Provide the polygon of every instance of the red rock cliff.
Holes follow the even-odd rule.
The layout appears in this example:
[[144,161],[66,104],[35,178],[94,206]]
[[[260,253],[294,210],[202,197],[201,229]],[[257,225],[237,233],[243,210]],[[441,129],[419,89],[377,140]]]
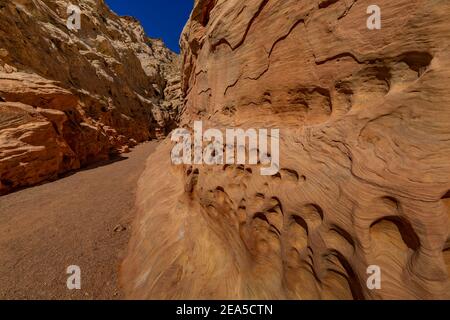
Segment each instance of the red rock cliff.
[[148,38],[139,23],[134,18],[117,16],[100,0],[71,1],[81,9],[81,30],[72,32],[66,27],[68,2],[55,0],[7,0],[0,3],[0,194],[22,187],[55,178],[60,174],[108,157],[148,139],[164,136],[173,128],[179,105],[177,58],[160,40]]

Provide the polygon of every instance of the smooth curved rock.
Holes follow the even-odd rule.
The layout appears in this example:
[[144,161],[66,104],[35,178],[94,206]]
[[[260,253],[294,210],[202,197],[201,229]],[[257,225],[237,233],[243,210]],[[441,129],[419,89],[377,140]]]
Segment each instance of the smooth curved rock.
[[[195,2],[195,8],[182,36],[183,58],[183,90],[187,100],[182,122],[189,127],[194,120],[201,119],[210,127],[281,128],[281,172],[275,177],[261,177],[257,166],[207,166],[181,167],[171,166],[169,157],[171,145],[167,141],[148,161],[148,168],[140,180],[137,206],[140,213],[135,226],[129,254],[123,266],[123,284],[130,298],[275,299],[448,299],[450,290],[449,257],[450,225],[449,197],[450,183],[450,51],[450,2],[417,0],[377,1],[382,11],[382,30],[368,30],[366,25],[368,1],[246,0],[201,0]],[[381,290],[371,290],[366,284],[368,266],[381,267]]]

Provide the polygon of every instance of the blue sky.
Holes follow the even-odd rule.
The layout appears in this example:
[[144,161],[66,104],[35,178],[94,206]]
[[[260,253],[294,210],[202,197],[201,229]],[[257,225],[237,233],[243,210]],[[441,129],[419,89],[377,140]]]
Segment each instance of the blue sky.
[[142,24],[148,36],[155,38],[162,38],[166,45],[172,50],[179,53],[179,40],[180,34],[184,26],[188,19],[193,6],[194,0],[179,0],[175,1],[165,0],[107,0],[105,1],[114,12],[120,15],[129,15],[138,19]]

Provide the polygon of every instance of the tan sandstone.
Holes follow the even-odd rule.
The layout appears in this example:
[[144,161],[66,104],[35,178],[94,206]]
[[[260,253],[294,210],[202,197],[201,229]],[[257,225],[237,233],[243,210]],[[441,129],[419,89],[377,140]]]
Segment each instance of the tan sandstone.
[[112,155],[125,151],[143,141],[164,137],[175,125],[181,98],[180,83],[176,88],[178,57],[163,45],[161,40],[148,38],[137,20],[130,17],[120,17],[113,13],[102,0],[70,1],[81,8],[81,30],[71,31],[66,27],[68,1],[59,0],[5,0],[0,7],[0,194],[55,178],[68,171],[108,158]]
[[[140,179],[138,198],[139,217],[135,224],[129,253],[122,270],[122,282],[130,298],[325,299],[450,299],[450,37],[450,2],[421,0],[376,1],[382,11],[382,30],[370,30],[366,27],[368,0],[311,1],[307,0],[198,0],[182,36],[183,58],[182,88],[187,100],[182,123],[189,128],[199,118],[210,127],[281,128],[281,170],[277,176],[261,177],[257,166],[173,166],[170,161],[171,142],[166,141],[148,161],[148,168]],[[366,285],[367,267],[379,265],[382,273],[382,290],[369,290]]]

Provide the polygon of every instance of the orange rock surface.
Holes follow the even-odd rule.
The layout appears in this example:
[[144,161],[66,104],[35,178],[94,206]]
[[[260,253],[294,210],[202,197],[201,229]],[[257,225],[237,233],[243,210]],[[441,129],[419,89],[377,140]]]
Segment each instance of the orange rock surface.
[[[60,174],[103,159],[126,150],[140,142],[165,136],[175,125],[175,120],[180,106],[177,56],[163,45],[161,40],[148,38],[137,20],[130,17],[120,17],[110,11],[102,0],[70,1],[81,8],[81,29],[77,31],[70,30],[66,27],[68,2],[60,0],[6,0],[0,6],[0,194],[47,180],[57,178]],[[171,100],[165,99],[166,94]]]
[[[140,179],[137,204],[139,211],[128,256],[122,268],[122,282],[130,298],[323,299],[450,299],[450,37],[450,2],[417,0],[376,1],[381,10],[382,30],[369,30],[366,24],[368,7],[373,1],[359,0],[311,1],[306,0],[198,0],[182,35],[183,61],[182,88],[187,100],[182,123],[190,128],[194,120],[203,120],[208,127],[280,128],[280,173],[272,177],[260,176],[258,166],[173,166],[170,159],[171,142],[166,141],[148,161],[148,168]],[[374,265],[381,268],[381,290],[370,290],[366,284],[368,267]]]

